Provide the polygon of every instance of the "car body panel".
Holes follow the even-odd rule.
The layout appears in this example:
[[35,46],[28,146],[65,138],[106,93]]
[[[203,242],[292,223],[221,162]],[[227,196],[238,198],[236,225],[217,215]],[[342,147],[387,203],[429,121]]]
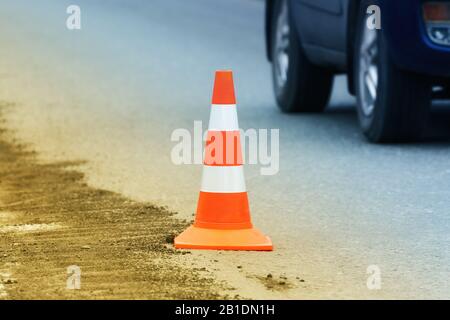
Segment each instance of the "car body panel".
[[[357,20],[351,14],[351,8],[359,0],[288,0],[292,17],[306,55],[313,63],[331,68],[337,72],[344,71],[351,71],[352,48],[354,34],[352,32]],[[379,4],[381,10],[382,32],[388,42],[392,59],[398,67],[410,71],[437,77],[450,77],[450,47],[433,44],[426,33],[425,25],[422,15],[422,7],[424,0],[379,0],[373,2]],[[273,4],[274,0],[267,0],[268,12]],[[266,16],[266,24],[270,23],[268,18],[270,11]],[[266,27],[266,32],[271,31]],[[266,35],[269,43],[268,33]]]
[[[340,69],[345,69],[346,61],[346,10],[344,10],[344,6],[348,0],[322,0],[318,1],[312,0],[290,0],[291,13],[294,20],[297,31],[306,54],[311,61],[317,64]],[[327,23],[320,23],[325,21]]]
[[343,9],[342,4],[340,0],[336,1],[324,0],[295,0],[297,3],[308,6],[312,8],[318,9],[325,12],[333,14],[338,15],[342,14]]
[[[437,76],[450,77],[450,47],[441,46],[432,43],[427,34],[423,17],[422,10],[423,0],[398,0],[396,1],[382,1],[381,5],[383,33],[389,44],[391,56],[397,66],[401,68],[420,73]],[[407,1],[408,5],[404,5]]]

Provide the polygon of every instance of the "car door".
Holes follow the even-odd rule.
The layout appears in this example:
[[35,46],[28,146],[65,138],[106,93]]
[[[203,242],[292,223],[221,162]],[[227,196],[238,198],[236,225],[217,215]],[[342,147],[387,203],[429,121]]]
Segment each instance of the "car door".
[[349,0],[291,0],[291,7],[298,33],[301,39],[302,45],[311,61],[315,62],[322,65],[327,65],[341,69],[345,68],[346,60],[346,37],[348,4]]

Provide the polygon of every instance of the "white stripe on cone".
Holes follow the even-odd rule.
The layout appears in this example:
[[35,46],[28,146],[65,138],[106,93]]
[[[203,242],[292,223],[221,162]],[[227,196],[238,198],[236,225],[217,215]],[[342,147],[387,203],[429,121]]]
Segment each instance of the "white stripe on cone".
[[246,192],[246,188],[243,167],[242,165],[236,166],[212,166],[204,165],[203,169],[201,191],[205,192],[224,193],[231,193]]
[[209,130],[214,131],[234,131],[239,130],[238,120],[237,115],[236,109],[236,105],[212,105],[210,116],[209,125]]

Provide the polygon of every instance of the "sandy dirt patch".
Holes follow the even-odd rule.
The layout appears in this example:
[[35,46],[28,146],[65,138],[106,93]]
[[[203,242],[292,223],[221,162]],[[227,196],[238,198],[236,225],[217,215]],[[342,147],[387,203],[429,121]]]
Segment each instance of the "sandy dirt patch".
[[[9,139],[8,132],[0,130],[0,298],[5,299],[159,299],[208,299],[219,298],[221,289],[209,273],[174,264],[171,259],[176,255],[190,254],[189,251],[176,251],[168,244],[176,233],[186,227],[187,222],[172,217],[173,213],[164,208],[131,200],[116,193],[93,188],[85,183],[83,174],[76,170],[80,162],[40,163],[33,152]],[[67,268],[76,264],[81,270],[81,290],[66,289]]]

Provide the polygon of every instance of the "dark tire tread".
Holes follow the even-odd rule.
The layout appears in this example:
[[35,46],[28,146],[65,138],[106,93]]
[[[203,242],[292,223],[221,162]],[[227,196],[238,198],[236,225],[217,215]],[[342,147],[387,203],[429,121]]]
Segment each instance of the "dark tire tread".
[[[327,106],[331,94],[333,79],[333,73],[325,68],[317,66],[311,63],[306,56],[300,42],[299,35],[295,32],[296,28],[290,18],[290,43],[289,54],[290,64],[286,86],[281,94],[277,94],[275,78],[275,66],[272,67],[272,72],[275,94],[278,105],[282,111],[287,113],[302,112],[308,113],[317,112],[322,112]],[[272,42],[272,59],[275,59],[274,47],[276,31],[277,17],[280,10],[281,1],[277,1],[274,6],[271,31]]]

